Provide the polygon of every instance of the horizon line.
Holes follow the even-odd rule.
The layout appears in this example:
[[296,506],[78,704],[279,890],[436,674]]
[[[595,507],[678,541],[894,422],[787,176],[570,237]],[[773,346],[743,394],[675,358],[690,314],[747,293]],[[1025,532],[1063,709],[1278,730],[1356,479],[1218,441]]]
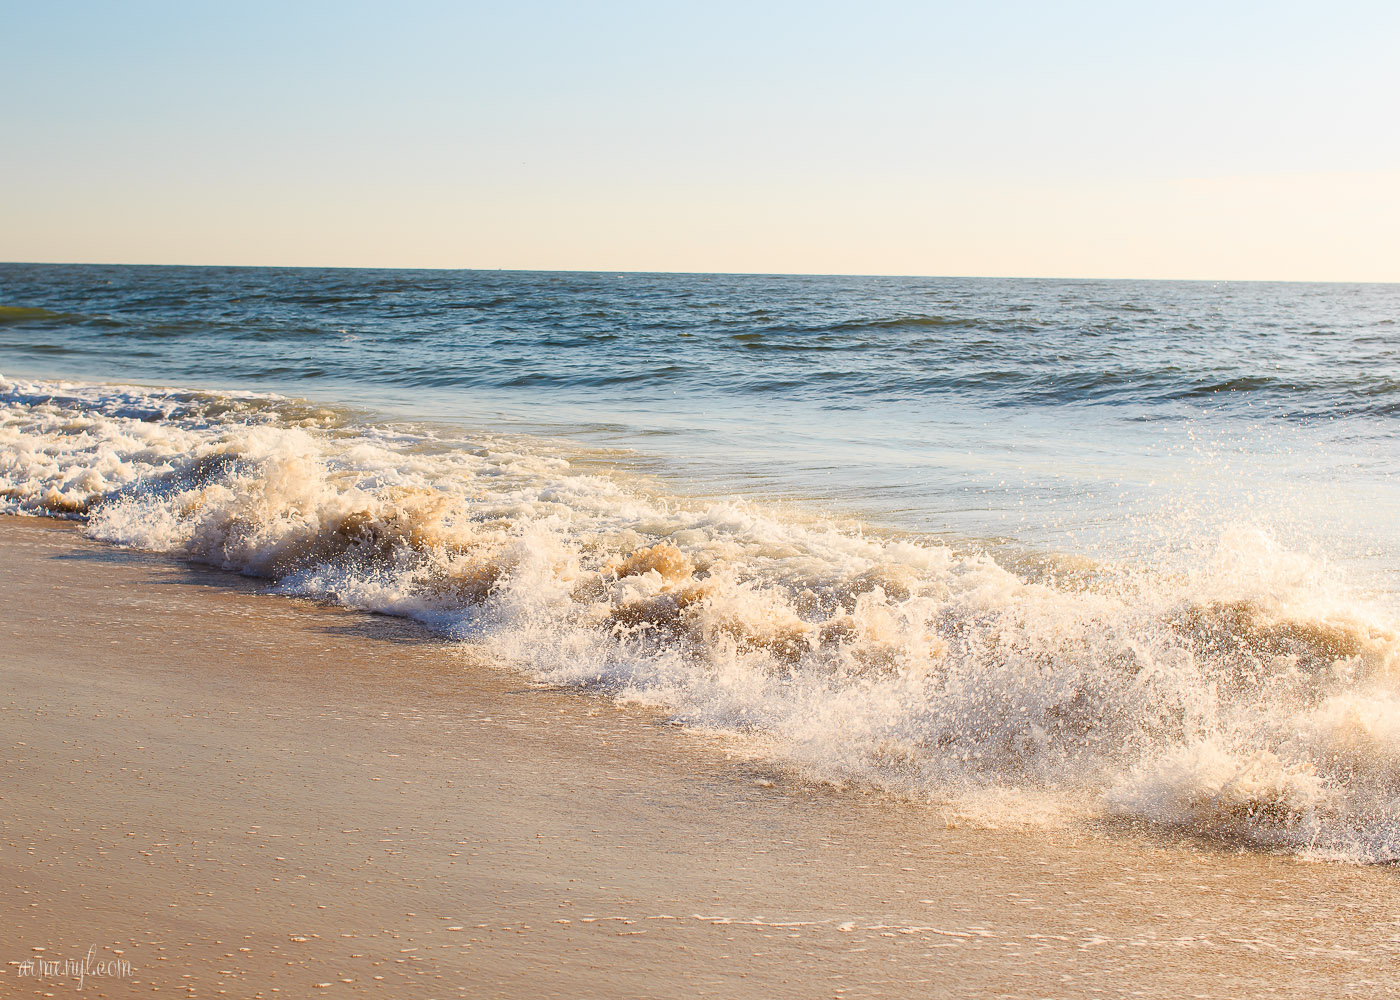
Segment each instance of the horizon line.
[[36,261],[0,260],[0,266],[172,268],[199,268],[229,270],[414,271],[538,274],[601,274],[663,276],[862,278],[903,278],[937,280],[1079,281],[1088,282],[1145,282],[1366,285],[1397,285],[1400,280],[1344,279],[1192,277],[1161,277],[983,274],[933,274],[866,272],[735,271],[655,270],[620,268],[433,267],[429,266],[388,265],[227,264],[78,261]]

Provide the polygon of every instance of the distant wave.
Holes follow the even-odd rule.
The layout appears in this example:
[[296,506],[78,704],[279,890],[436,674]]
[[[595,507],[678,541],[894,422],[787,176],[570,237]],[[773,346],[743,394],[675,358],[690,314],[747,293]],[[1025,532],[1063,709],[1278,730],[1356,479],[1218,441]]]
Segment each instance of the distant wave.
[[954,317],[934,315],[905,315],[853,320],[834,323],[820,329],[836,331],[847,331],[934,328],[963,328],[979,326],[979,319],[971,317]]
[[53,311],[48,309],[36,307],[0,306],[0,325],[5,325],[23,323],[56,322],[70,321],[83,318],[73,314]]
[[1358,861],[1400,860],[1400,643],[1395,624],[1351,591],[1326,565],[1282,547],[1266,530],[1242,522],[1227,529],[1184,568],[1066,561],[1044,552],[1038,571],[911,535],[865,532],[792,509],[780,514],[745,501],[695,502],[575,469],[542,441],[486,436],[455,441],[410,428],[360,423],[350,412],[269,395],[0,380],[0,509],[80,519],[92,537],[205,562],[274,580],[278,590],[419,619],[449,640],[476,643],[542,681],[603,690],[622,700],[665,706],[680,723],[727,732],[823,781],[866,784],[946,806],[983,823],[1039,823],[1111,818],[1188,830],[1199,835]]

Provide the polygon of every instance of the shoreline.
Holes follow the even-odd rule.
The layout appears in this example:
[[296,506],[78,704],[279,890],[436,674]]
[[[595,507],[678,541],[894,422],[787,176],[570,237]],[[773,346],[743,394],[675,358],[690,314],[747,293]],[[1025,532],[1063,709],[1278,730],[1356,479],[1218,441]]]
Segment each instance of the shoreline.
[[411,621],[266,595],[257,580],[91,542],[70,523],[0,516],[4,739],[2,743],[0,991],[40,995],[78,984],[18,977],[26,958],[129,961],[129,979],[88,977],[82,994],[101,998],[177,990],[189,996],[416,995],[484,997],[823,996],[1332,995],[1400,988],[1400,868],[1326,863],[1101,832],[949,829],[933,810],[871,794],[814,787],[645,711],[569,690],[547,690],[444,644]]

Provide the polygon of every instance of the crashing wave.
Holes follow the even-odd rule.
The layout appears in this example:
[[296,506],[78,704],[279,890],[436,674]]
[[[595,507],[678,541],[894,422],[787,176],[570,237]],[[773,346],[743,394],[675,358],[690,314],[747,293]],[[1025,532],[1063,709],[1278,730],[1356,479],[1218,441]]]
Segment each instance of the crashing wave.
[[1100,816],[1182,828],[1205,835],[1367,861],[1400,858],[1400,641],[1385,617],[1354,596],[1325,564],[1278,546],[1267,532],[1242,525],[1223,534],[1203,556],[1173,572],[1150,563],[1080,567],[1069,575],[1008,569],[986,554],[910,536],[875,536],[814,517],[768,511],[740,502],[694,503],[601,475],[580,474],[548,448],[522,440],[461,439],[425,429],[376,427],[349,414],[277,397],[0,380],[0,510],[81,518],[90,536],[270,578],[281,591],[417,618],[451,640],[473,642],[544,682],[602,688],[620,698],[664,707],[683,723],[737,734],[822,780],[870,784],[904,795],[951,803],[987,822],[1042,822]]

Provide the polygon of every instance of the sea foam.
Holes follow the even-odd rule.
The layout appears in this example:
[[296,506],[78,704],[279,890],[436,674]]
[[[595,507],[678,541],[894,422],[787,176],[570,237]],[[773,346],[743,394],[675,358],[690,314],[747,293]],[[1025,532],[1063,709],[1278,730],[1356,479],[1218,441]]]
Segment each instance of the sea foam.
[[1400,858],[1400,642],[1387,615],[1355,595],[1333,566],[1281,546],[1263,526],[1235,524],[1181,560],[1098,563],[1042,557],[1014,570],[978,548],[867,530],[796,511],[671,496],[649,483],[578,471],[548,443],[374,424],[348,413],[275,396],[0,380],[0,503],[5,511],[80,518],[93,538],[189,558],[275,581],[276,590],[419,619],[449,641],[471,643],[540,681],[603,691],[619,699],[662,707],[681,723],[724,733],[821,781],[858,784],[941,804],[975,822],[1043,824],[1097,819],[1152,824],[1255,845],[1365,861]]

